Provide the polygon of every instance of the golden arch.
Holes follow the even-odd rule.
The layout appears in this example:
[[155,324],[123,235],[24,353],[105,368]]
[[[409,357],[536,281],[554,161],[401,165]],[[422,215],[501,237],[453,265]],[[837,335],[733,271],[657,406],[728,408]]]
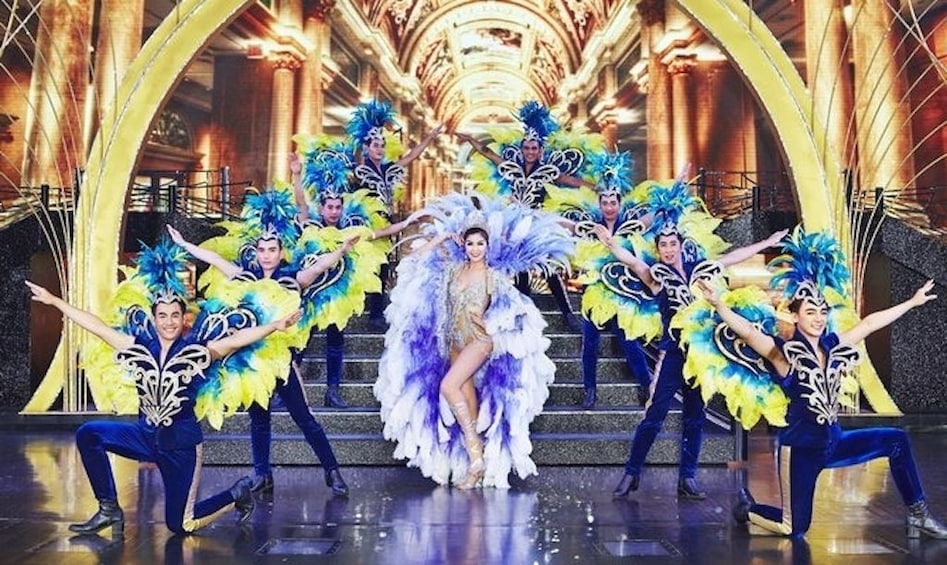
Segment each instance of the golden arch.
[[[178,77],[211,36],[239,14],[252,0],[184,0],[151,36],[127,72],[121,86],[93,144],[87,168],[89,172],[76,216],[71,292],[73,302],[100,314],[116,285],[115,279],[124,197],[148,126],[172,89]],[[795,67],[766,26],[745,3],[738,0],[678,0],[678,5],[715,39],[742,75],[773,122],[796,192],[802,221],[809,230],[831,230],[845,242],[850,231],[840,203],[840,168],[823,148],[822,128],[811,112],[812,102]],[[47,411],[63,386],[66,356],[62,341],[49,371],[24,412]],[[866,396],[877,412],[895,413],[899,411],[868,362],[861,378]]]

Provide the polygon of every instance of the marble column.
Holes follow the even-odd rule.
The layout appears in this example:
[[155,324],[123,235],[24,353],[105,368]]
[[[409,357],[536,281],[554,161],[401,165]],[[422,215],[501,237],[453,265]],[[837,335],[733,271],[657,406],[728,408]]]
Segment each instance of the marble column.
[[90,46],[92,31],[93,3],[62,0],[48,0],[40,5],[39,16],[44,25],[38,27],[35,45],[33,69],[29,87],[27,112],[24,126],[26,151],[24,155],[21,185],[38,186],[44,183],[58,187],[73,186],[75,170],[85,165],[86,150],[83,123],[89,84]]
[[[695,158],[693,141],[694,135],[692,114],[693,110],[693,104],[691,88],[691,72],[696,66],[695,60],[687,57],[676,57],[668,66],[668,72],[671,78],[673,163],[673,175],[679,175],[686,167],[696,165],[693,161]],[[690,174],[694,173],[693,169]]]
[[826,157],[836,159],[844,169],[853,166],[854,152],[854,128],[851,122],[853,102],[851,75],[846,48],[848,34],[843,16],[844,0],[825,0],[817,2],[808,0],[804,3],[806,52],[806,70],[807,84],[815,106],[815,116],[826,128],[826,140],[829,146]]
[[670,81],[666,66],[660,61],[660,55],[657,51],[657,45],[664,33],[664,0],[641,0],[637,6],[642,22],[642,55],[647,51],[648,63],[646,90],[647,153],[646,176],[652,179],[663,179],[673,177],[674,173],[671,130]]
[[294,94],[295,73],[301,66],[301,62],[291,54],[285,53],[275,54],[274,63],[269,144],[267,178],[268,183],[276,179],[289,180],[290,176],[289,165],[289,156],[292,150]]
[[906,77],[903,72],[903,58],[899,48],[902,27],[895,20],[891,5],[886,0],[852,0],[852,50],[854,65],[855,114],[858,133],[859,174],[859,188],[871,195],[878,186],[895,193],[906,187],[913,187],[915,172],[912,150],[913,142],[910,117],[911,111],[907,93]]
[[335,4],[335,0],[318,0],[313,2],[308,2],[303,27],[304,34],[313,47],[307,54],[299,75],[300,83],[297,103],[296,132],[302,134],[310,134],[317,135],[323,133],[323,127],[325,86],[322,76],[322,60],[329,48],[330,31],[327,24],[329,16]]

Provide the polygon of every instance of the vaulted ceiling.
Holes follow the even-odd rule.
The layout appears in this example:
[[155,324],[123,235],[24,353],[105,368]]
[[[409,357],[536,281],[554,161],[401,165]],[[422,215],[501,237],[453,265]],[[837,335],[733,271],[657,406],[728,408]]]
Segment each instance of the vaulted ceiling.
[[619,0],[416,0],[359,0],[360,7],[369,24],[382,31],[398,58],[399,67],[420,82],[424,101],[441,120],[462,128],[468,123],[506,121],[522,101],[535,98],[550,106],[557,104],[558,86],[579,67],[583,50],[592,34],[607,21]]

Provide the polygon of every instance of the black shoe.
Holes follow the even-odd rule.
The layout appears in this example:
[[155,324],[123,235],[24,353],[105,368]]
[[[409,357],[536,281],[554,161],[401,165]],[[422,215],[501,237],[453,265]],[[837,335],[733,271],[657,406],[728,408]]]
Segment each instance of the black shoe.
[[637,400],[640,407],[645,407],[649,399],[650,393],[649,387],[638,387],[637,394]]
[[568,327],[574,332],[578,333],[582,333],[583,329],[583,322],[572,312],[570,312],[565,315],[565,320]]
[[67,528],[72,532],[83,535],[95,534],[101,530],[111,526],[113,538],[122,537],[124,529],[124,515],[116,500],[99,500],[99,511],[92,516],[89,520],[81,524],[72,524]]
[[343,409],[349,407],[348,403],[343,399],[340,393],[340,389],[338,385],[329,385],[325,393],[324,400],[324,404],[326,407]]
[[256,475],[253,477],[250,488],[253,493],[261,492],[262,493],[272,493],[274,489],[274,483],[272,474],[268,473],[262,476]]
[[639,475],[625,474],[612,493],[613,498],[621,498],[627,496],[632,491],[637,491],[639,487],[640,477]]
[[698,489],[695,478],[683,478],[679,480],[678,489],[678,498],[681,498],[691,500],[702,500],[706,498],[706,493]]
[[594,408],[597,400],[596,387],[592,387],[590,388],[586,388],[584,398],[581,407],[585,410],[590,410]]
[[749,513],[750,509],[755,503],[755,501],[746,487],[740,489],[737,495],[737,501],[732,510],[732,514],[736,522],[740,524],[746,524],[749,520]]
[[340,496],[346,496],[350,493],[348,487],[344,481],[338,468],[336,468],[326,472],[325,477],[326,484],[332,491],[333,495]]
[[252,514],[255,508],[255,501],[253,497],[252,488],[253,481],[248,477],[243,477],[236,482],[230,489],[230,493],[234,499],[235,508],[238,514],[237,521],[240,523],[246,522]]

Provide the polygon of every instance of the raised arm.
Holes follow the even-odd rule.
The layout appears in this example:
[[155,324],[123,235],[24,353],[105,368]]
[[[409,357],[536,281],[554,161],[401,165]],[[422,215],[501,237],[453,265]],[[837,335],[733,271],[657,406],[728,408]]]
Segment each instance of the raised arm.
[[716,290],[704,280],[698,280],[697,284],[704,296],[734,333],[746,342],[752,349],[765,358],[773,365],[779,376],[786,376],[790,368],[789,364],[782,352],[776,345],[775,340],[770,336],[762,332],[746,319],[734,311],[722,301]]
[[225,274],[228,278],[232,278],[241,272],[241,269],[235,264],[225,259],[215,252],[210,250],[205,249],[191,243],[184,239],[180,232],[170,225],[167,225],[167,230],[171,238],[175,243],[183,248],[191,255],[195,258],[217,268]]
[[650,266],[625,248],[618,244],[618,241],[610,234],[605,226],[600,225],[596,225],[593,229],[599,240],[608,247],[612,254],[620,261],[631,268],[641,281],[650,288],[652,292],[656,294],[661,291],[661,286],[653,277],[651,273]]
[[766,239],[756,243],[730,251],[719,258],[718,261],[725,266],[730,266],[744,261],[750,258],[764,250],[775,245],[785,237],[788,231],[784,229],[773,233]]
[[470,143],[472,147],[475,151],[491,161],[496,165],[498,165],[503,162],[503,158],[498,154],[483,143],[472,136],[468,134],[460,133],[455,133],[455,136],[462,142]]
[[94,314],[75,307],[60,298],[53,295],[46,289],[29,281],[25,281],[32,294],[32,300],[53,306],[58,309],[68,318],[83,328],[101,338],[112,347],[118,350],[126,349],[134,344],[134,338],[130,335],[120,332],[109,326]]
[[397,161],[397,165],[405,167],[418,157],[427,147],[444,129],[443,124],[439,124],[415,147]]
[[840,343],[853,345],[864,339],[872,333],[889,325],[913,308],[924,304],[938,297],[930,293],[934,285],[933,280],[929,280],[920,287],[911,298],[893,307],[870,314],[860,321],[856,326],[840,335]]
[[334,250],[319,257],[313,265],[296,273],[296,279],[302,288],[306,288],[314,282],[318,276],[336,264],[351,248],[359,240],[360,236],[355,235],[343,241],[342,245]]
[[226,356],[240,348],[251,344],[264,338],[275,331],[284,331],[295,324],[301,319],[302,309],[298,309],[285,317],[270,323],[241,330],[221,339],[208,342],[207,346],[213,358],[221,358]]
[[582,187],[595,188],[595,184],[581,178],[572,175],[564,174],[558,177],[556,183],[577,188]]
[[293,186],[294,197],[297,207],[297,219],[300,224],[304,224],[309,218],[309,212],[308,203],[305,191],[302,184],[302,163],[296,153],[290,154],[290,164],[291,178]]

